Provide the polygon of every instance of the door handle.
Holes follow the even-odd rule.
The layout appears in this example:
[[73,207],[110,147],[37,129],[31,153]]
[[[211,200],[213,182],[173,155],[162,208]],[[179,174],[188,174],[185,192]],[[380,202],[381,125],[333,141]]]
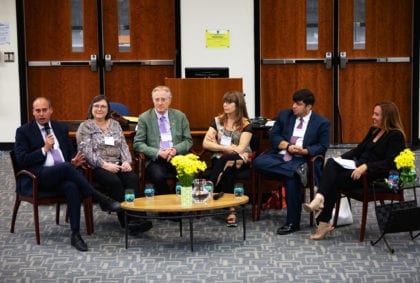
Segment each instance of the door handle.
[[346,52],[342,51],[342,53],[341,51],[339,55],[340,59],[340,68],[342,69],[346,68],[346,65],[348,61],[346,54]]
[[105,71],[109,71],[107,72],[111,71],[112,65],[112,59],[110,54],[105,54]]
[[92,72],[97,72],[97,58],[96,54],[92,54],[91,53],[90,58],[89,64]]
[[326,52],[325,57],[325,63],[326,69],[331,69],[332,67],[332,52]]

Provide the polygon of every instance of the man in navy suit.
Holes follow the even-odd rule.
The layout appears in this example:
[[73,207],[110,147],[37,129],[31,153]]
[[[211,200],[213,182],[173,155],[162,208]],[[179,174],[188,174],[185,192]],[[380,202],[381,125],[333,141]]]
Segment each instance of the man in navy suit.
[[[277,230],[277,234],[284,235],[292,233],[300,229],[301,209],[301,205],[303,198],[302,185],[306,186],[306,178],[305,156],[312,156],[320,154],[325,154],[329,146],[329,136],[330,122],[325,118],[312,111],[315,100],[313,93],[307,89],[302,89],[295,92],[293,96],[293,105],[291,109],[281,111],[275,121],[273,128],[271,129],[269,138],[271,147],[265,154],[259,156],[255,159],[253,164],[254,168],[257,172],[282,179],[286,190],[287,214],[287,219],[285,224]],[[320,176],[322,164],[316,164],[317,168],[316,173],[318,180]]]
[[[68,134],[68,127],[64,124],[54,121],[49,121],[53,110],[50,101],[42,96],[34,100],[32,112],[35,120],[23,125],[16,130],[15,145],[15,150],[17,162],[20,169],[25,169],[31,172],[37,176],[39,180],[39,191],[60,191],[65,195],[69,212],[70,225],[72,230],[71,239],[71,243],[77,250],[84,251],[88,250],[87,246],[80,234],[80,209],[82,199],[91,196],[97,201],[103,204],[111,210],[120,210],[120,204],[96,191],[85,178],[81,172],[75,169],[84,163],[83,155],[79,152],[76,154],[75,148],[72,144]],[[31,195],[31,180],[28,178],[19,178],[17,188],[23,194]]]

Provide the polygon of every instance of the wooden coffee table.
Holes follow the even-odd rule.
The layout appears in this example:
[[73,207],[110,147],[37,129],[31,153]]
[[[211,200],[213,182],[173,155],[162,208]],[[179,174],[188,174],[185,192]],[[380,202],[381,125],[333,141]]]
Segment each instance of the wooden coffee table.
[[[168,216],[159,216],[159,213],[176,213],[176,215],[171,218],[179,219],[180,225],[180,235],[182,238],[182,219],[188,219],[190,227],[190,237],[191,251],[193,251],[193,219],[198,217],[208,217],[223,214],[227,215],[230,212],[227,210],[223,210],[224,208],[235,207],[237,212],[242,211],[243,235],[243,240],[246,241],[246,226],[245,209],[244,205],[250,200],[245,194],[242,198],[235,198],[233,194],[225,193],[222,197],[217,200],[209,200],[205,203],[192,203],[192,205],[187,207],[182,206],[180,197],[174,194],[166,195],[160,195],[156,196],[152,199],[147,199],[144,197],[135,199],[133,203],[122,202],[121,205],[125,212],[125,247],[128,248],[128,227],[127,222],[128,216],[146,219],[168,219]],[[145,212],[145,214],[140,214],[137,212]]]

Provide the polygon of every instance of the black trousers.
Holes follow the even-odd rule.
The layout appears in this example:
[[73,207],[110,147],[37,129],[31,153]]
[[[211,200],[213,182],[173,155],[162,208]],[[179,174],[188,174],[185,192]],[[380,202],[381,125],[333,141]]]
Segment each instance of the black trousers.
[[349,190],[363,186],[362,185],[362,179],[354,180],[350,177],[353,171],[352,169],[346,169],[342,167],[331,158],[329,158],[326,163],[323,172],[319,187],[317,192],[322,194],[325,200],[324,203],[324,208],[316,220],[324,222],[329,222],[332,216],[332,211],[335,205],[338,196],[339,190]]
[[[213,182],[214,186],[214,192],[220,192],[222,191],[228,193],[233,193],[234,182],[236,177],[241,171],[249,168],[249,164],[243,163],[240,168],[237,168],[235,164],[233,166],[225,168],[227,162],[230,161],[243,160],[238,154],[228,154],[218,158],[213,158],[211,168],[209,168],[203,173],[203,177]],[[217,185],[217,180],[222,172],[222,175],[218,184]]]
[[[92,176],[94,181],[100,185],[107,194],[113,199],[119,202],[124,201],[125,189],[133,189],[136,197],[139,197],[140,195],[138,184],[138,177],[133,171],[129,172],[123,172],[113,173],[100,167],[96,167],[98,168],[93,169]],[[117,215],[120,223],[123,228],[124,225],[124,212],[118,212]]]
[[93,194],[95,190],[87,180],[84,175],[68,162],[49,167],[43,167],[39,174],[39,187],[40,191],[60,191],[65,195],[69,214],[69,219],[72,232],[78,232],[80,229],[81,201],[85,198]]
[[146,168],[146,178],[154,185],[155,195],[170,194],[169,187],[166,180],[168,176],[177,176],[176,168],[169,162],[161,158],[156,159],[158,160],[151,161]]

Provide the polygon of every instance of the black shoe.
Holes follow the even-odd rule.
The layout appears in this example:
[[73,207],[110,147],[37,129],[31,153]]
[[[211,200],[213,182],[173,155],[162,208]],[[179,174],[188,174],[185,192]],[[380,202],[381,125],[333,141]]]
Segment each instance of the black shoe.
[[128,225],[129,230],[130,234],[134,234],[143,233],[151,229],[153,226],[152,222],[147,220],[142,220],[132,220]]
[[120,203],[114,200],[109,197],[104,195],[101,193],[97,191],[95,191],[92,196],[94,200],[95,201],[99,202],[101,206],[104,210],[111,211],[115,211],[117,212],[121,210],[121,206]]
[[307,178],[308,166],[306,162],[300,165],[299,165],[296,171],[296,172],[300,178],[302,184],[305,188],[307,185]]
[[286,235],[294,232],[300,230],[300,227],[292,224],[285,224],[277,230],[277,234],[282,235]]
[[82,238],[79,232],[73,232],[71,236],[71,245],[75,247],[77,250],[82,251],[88,251],[88,247],[87,245]]

